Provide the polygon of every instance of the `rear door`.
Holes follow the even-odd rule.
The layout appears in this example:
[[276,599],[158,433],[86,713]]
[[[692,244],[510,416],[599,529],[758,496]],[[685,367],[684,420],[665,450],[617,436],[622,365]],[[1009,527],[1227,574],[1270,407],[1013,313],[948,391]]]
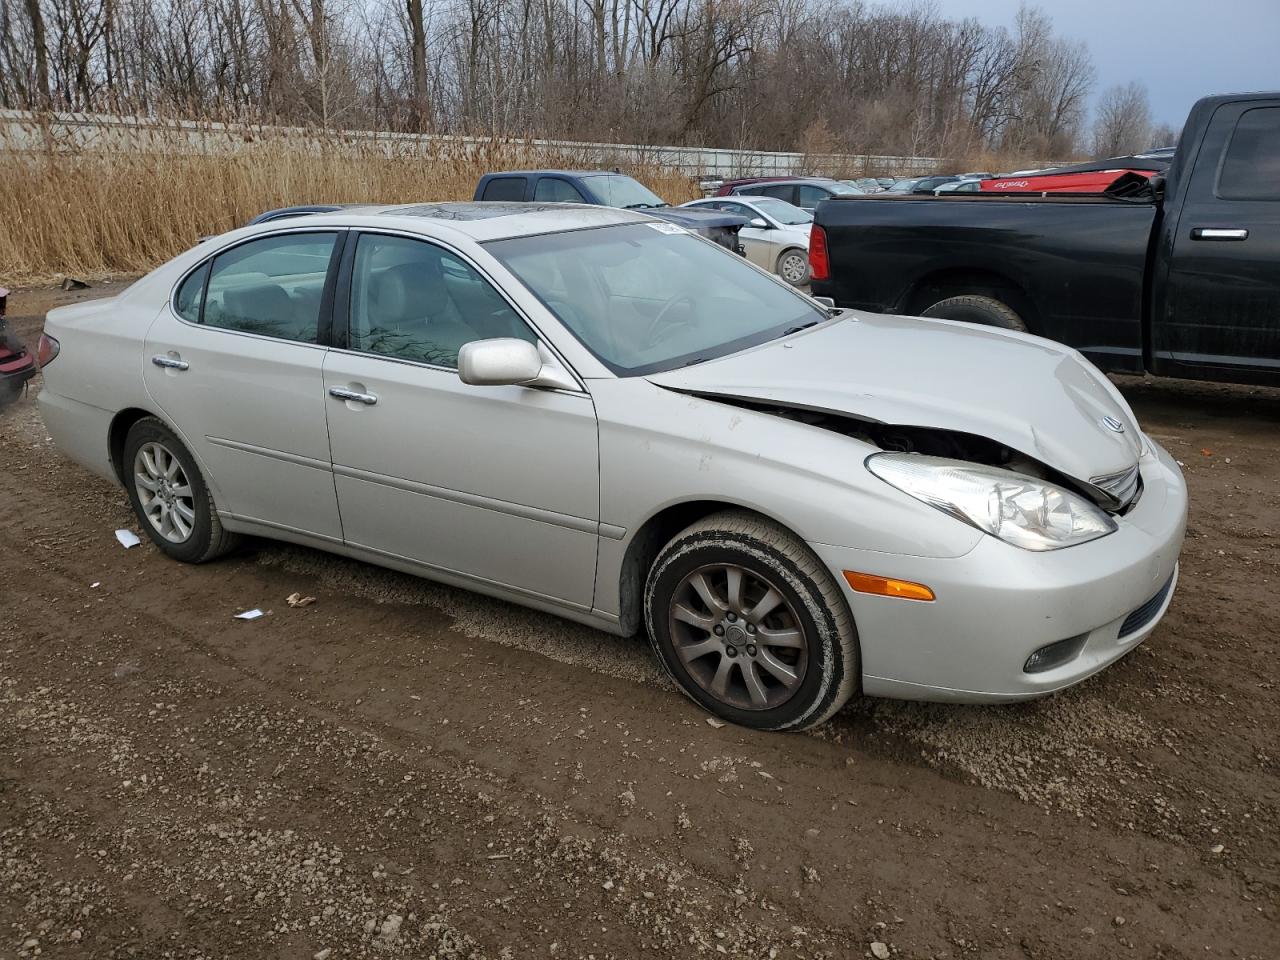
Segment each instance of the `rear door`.
[[327,338],[326,305],[332,294],[337,255],[345,230],[285,230],[235,245],[206,261],[179,284],[174,299],[152,324],[145,341],[144,383],[150,396],[202,463],[222,512],[289,531],[340,541],[341,531],[330,463],[322,374]]
[[1191,173],[1182,208],[1173,236],[1162,307],[1154,318],[1152,334],[1154,364],[1165,373],[1183,372],[1199,376],[1218,376],[1274,382],[1280,377],[1280,103],[1252,101],[1224,104],[1214,112]]

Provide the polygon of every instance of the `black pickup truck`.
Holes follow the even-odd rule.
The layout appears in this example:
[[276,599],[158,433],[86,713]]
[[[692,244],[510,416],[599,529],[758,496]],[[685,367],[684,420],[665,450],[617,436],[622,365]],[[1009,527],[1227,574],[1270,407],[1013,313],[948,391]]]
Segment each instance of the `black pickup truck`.
[[1151,178],[1150,188],[1126,196],[953,194],[945,197],[874,195],[826,200],[817,207],[810,252],[814,295],[831,297],[839,306],[984,323],[1027,331],[1076,347],[1102,369],[1280,386],[1280,93],[1214,96],[1195,103],[1166,174]]

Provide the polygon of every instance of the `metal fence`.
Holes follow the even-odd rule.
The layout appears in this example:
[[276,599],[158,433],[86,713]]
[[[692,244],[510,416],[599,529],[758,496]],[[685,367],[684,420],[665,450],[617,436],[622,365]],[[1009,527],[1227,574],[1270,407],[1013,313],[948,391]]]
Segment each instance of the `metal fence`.
[[38,114],[22,111],[0,110],[0,150],[31,152],[74,150],[110,151],[148,149],[202,153],[231,152],[254,149],[256,145],[286,137],[302,148],[332,149],[336,146],[358,151],[376,150],[390,156],[469,154],[498,143],[549,159],[562,158],[575,164],[605,167],[636,164],[662,166],[703,180],[733,176],[783,176],[821,172],[846,176],[869,174],[917,175],[936,171],[945,161],[938,158],[840,154],[813,154],[659,145],[619,144],[526,138],[487,138],[434,134],[414,134],[372,131],[319,131],[302,128],[75,113]]

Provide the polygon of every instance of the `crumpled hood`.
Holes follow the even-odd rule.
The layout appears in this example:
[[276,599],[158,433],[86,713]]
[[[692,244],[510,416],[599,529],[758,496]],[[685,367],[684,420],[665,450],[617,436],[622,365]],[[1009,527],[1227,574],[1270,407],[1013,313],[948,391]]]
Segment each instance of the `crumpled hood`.
[[[1134,466],[1142,449],[1139,429],[1127,404],[1106,378],[1074,350],[1043,339],[970,324],[846,311],[834,322],[733,355],[648,377],[654,384],[686,392],[733,397],[842,414],[890,424],[940,428],[985,436],[1083,481],[1124,471]],[[1117,432],[1102,423],[1108,416],[1119,422],[1124,432]]]

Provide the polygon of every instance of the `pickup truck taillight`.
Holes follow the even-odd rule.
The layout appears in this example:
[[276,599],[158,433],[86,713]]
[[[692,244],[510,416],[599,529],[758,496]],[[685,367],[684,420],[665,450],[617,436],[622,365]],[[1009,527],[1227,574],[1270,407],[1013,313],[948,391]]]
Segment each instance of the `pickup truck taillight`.
[[42,332],[38,341],[37,354],[37,360],[38,366],[42,369],[55,359],[59,352],[60,348],[59,342],[54,338]]
[[830,274],[827,241],[825,230],[816,224],[812,226],[809,249],[809,259],[811,279],[821,281],[828,280]]

